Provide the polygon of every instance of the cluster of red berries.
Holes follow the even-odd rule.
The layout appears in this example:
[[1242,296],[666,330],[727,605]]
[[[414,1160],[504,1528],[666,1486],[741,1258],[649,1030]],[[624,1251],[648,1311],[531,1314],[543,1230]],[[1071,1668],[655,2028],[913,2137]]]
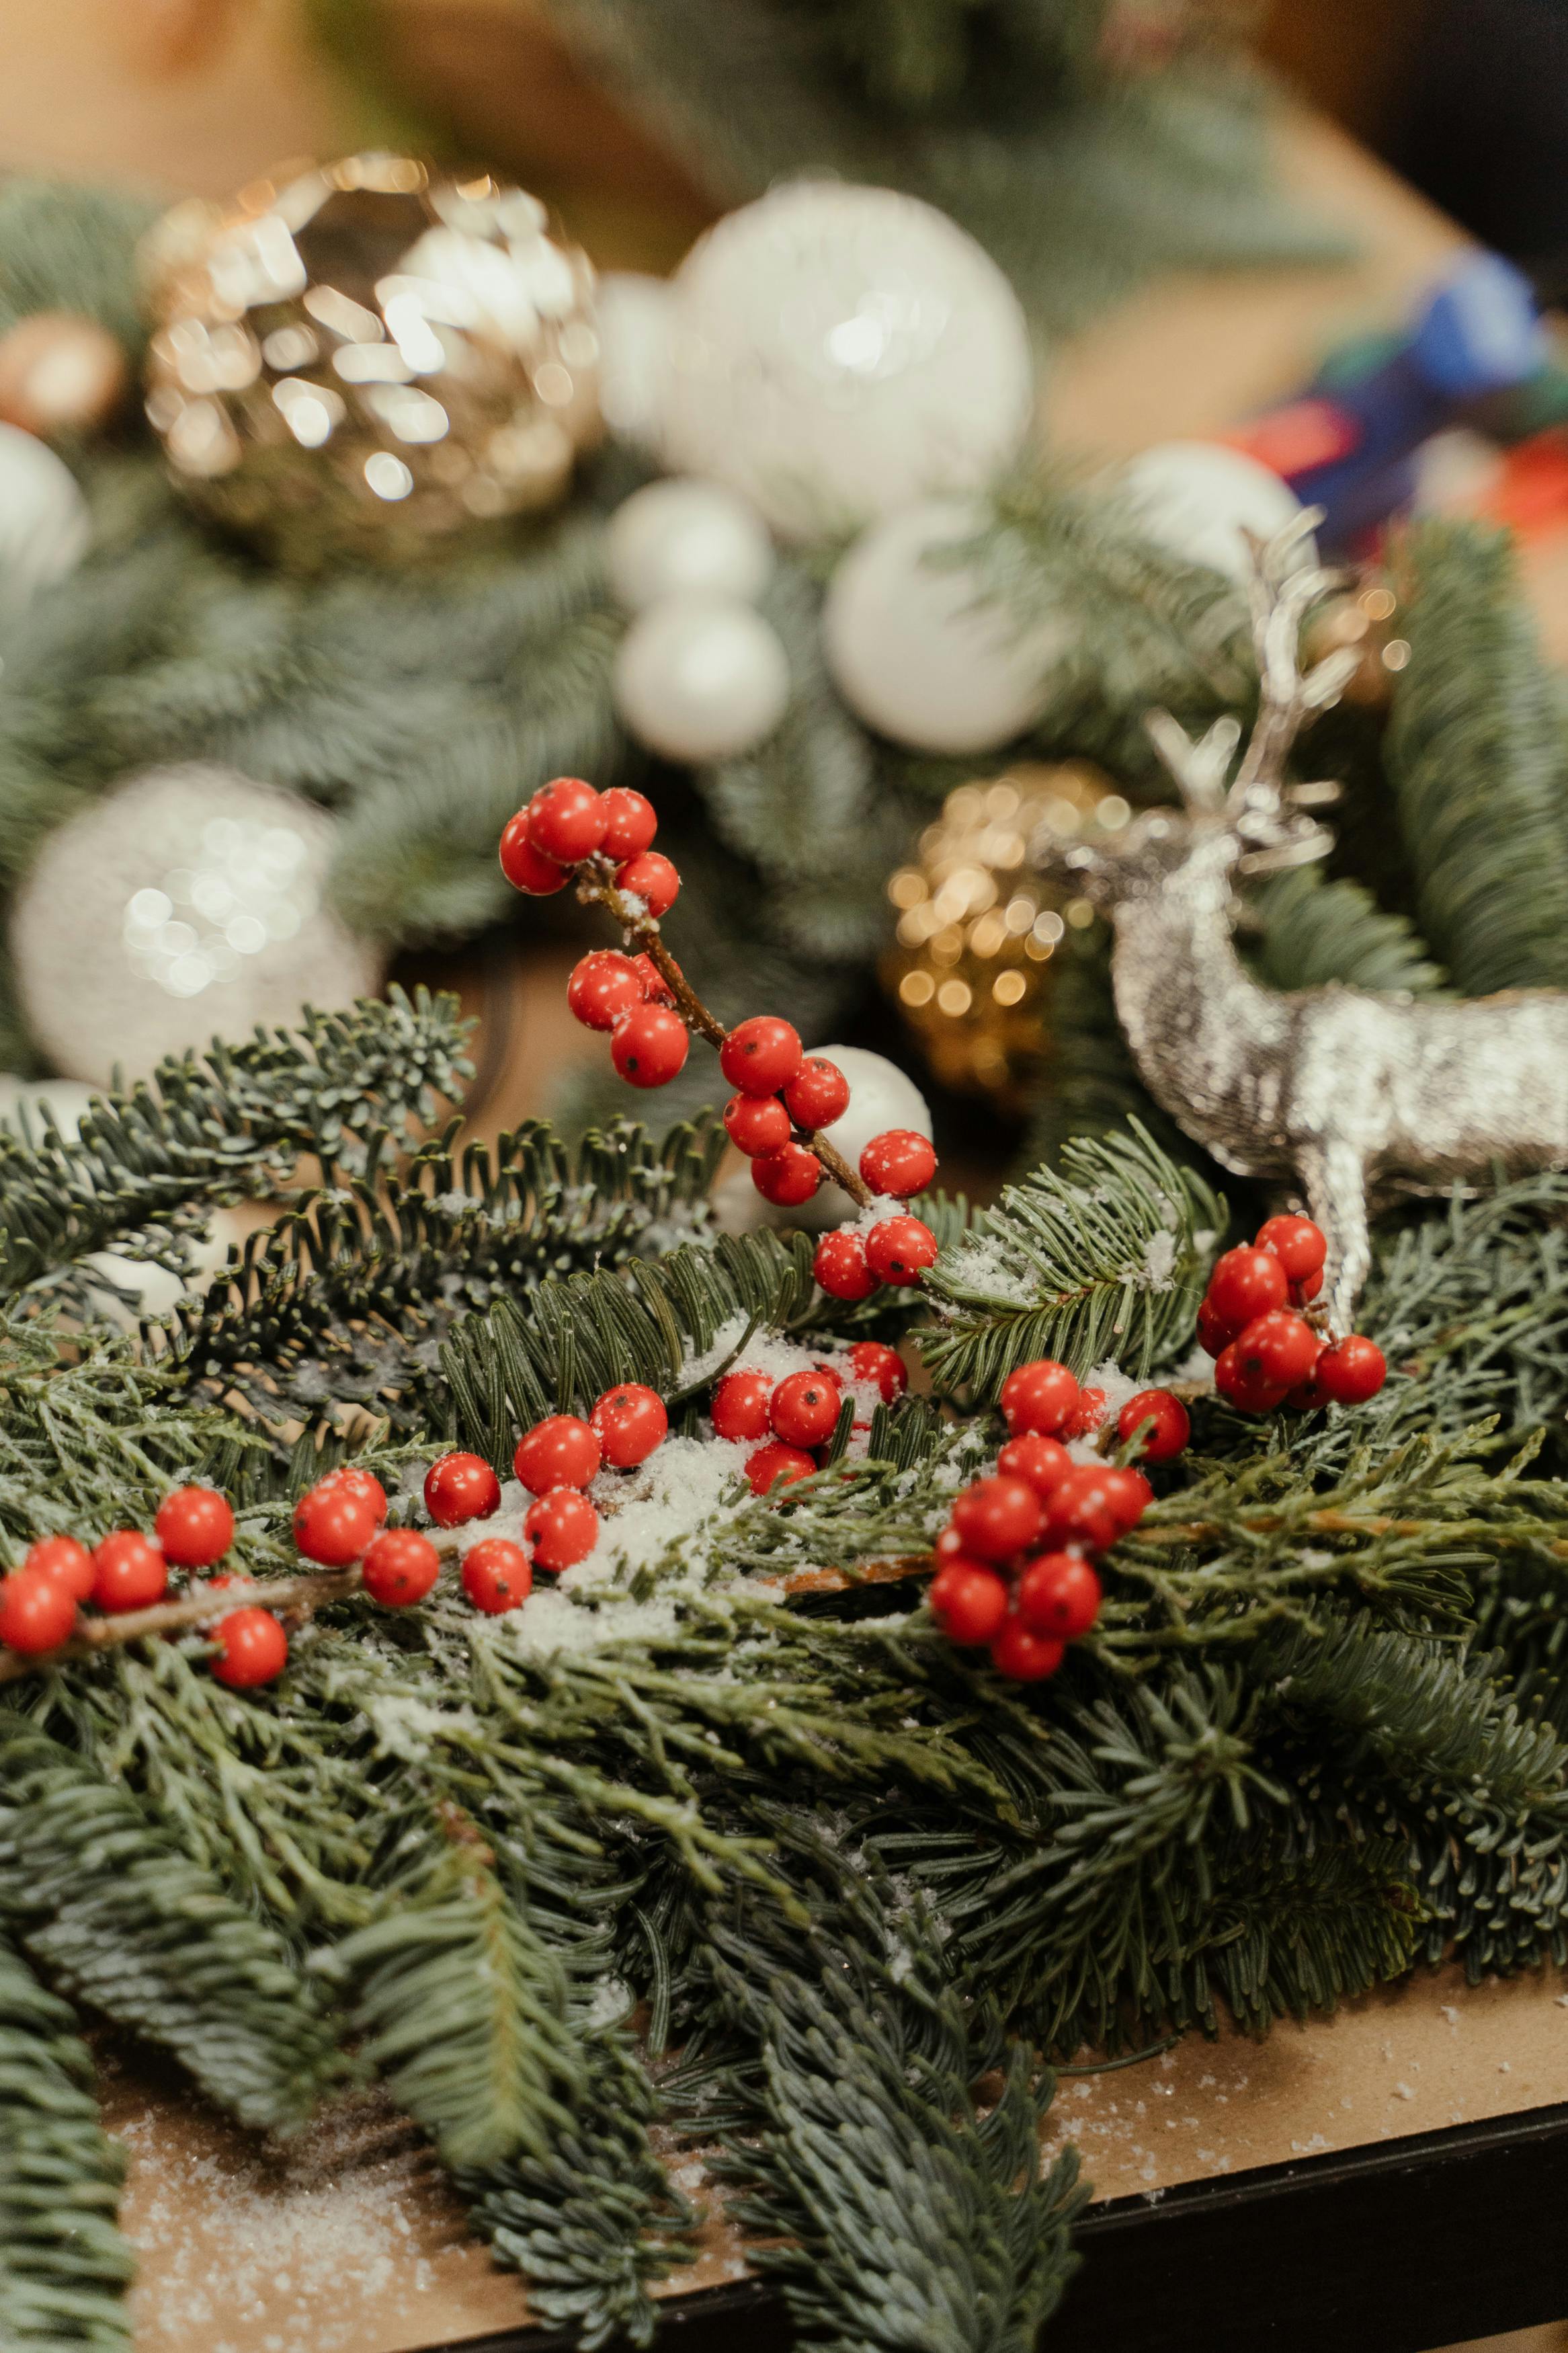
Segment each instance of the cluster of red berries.
[[[109,1617],[153,1607],[167,1593],[169,1571],[209,1568],[226,1554],[236,1532],[232,1508],[221,1493],[201,1485],[187,1485],[169,1493],[156,1514],[153,1537],[130,1527],[110,1531],[91,1550],[68,1534],[41,1538],[30,1547],[21,1566],[0,1581],[0,1644],[26,1656],[47,1655],[69,1641],[84,1604]],[[281,1671],[287,1656],[287,1635],[277,1617],[257,1607],[228,1612],[213,1629],[212,1672],[222,1682],[237,1689],[269,1681]],[[229,1579],[213,1578],[213,1587],[222,1588]]]
[[[816,1195],[826,1172],[810,1140],[845,1116],[851,1091],[841,1069],[825,1057],[806,1056],[795,1026],[777,1016],[748,1018],[721,1039],[720,1066],[734,1092],[723,1121],[732,1143],[751,1160],[753,1183],[767,1200],[780,1207],[801,1207]],[[561,777],[545,786],[505,826],[499,849],[502,870],[517,888],[531,894],[553,892],[587,860],[601,859],[618,891],[633,897],[657,920],[676,902],[680,879],[671,861],[651,849],[658,816],[644,796],[620,786],[601,794],[581,778]],[[632,1085],[650,1089],[672,1081],[685,1066],[690,1038],[673,993],[649,955],[600,949],[581,957],[566,987],[569,1008],[584,1026],[610,1034],[614,1067]],[[824,1238],[816,1251],[816,1276],[823,1290],[846,1302],[863,1300],[883,1284],[913,1284],[937,1256],[936,1238],[922,1221],[904,1212],[873,1221],[867,1232],[849,1226]],[[937,1163],[930,1140],[912,1131],[889,1130],[870,1139],[859,1156],[859,1175],[873,1195],[906,1200],[930,1186]]]
[[[710,1407],[714,1431],[719,1438],[752,1446],[744,1469],[752,1492],[760,1495],[813,1474],[822,1464],[817,1451],[829,1443],[838,1424],[846,1390],[842,1377],[833,1366],[824,1364],[800,1369],[777,1380],[761,1369],[740,1369],[725,1376],[716,1384]],[[847,1354],[852,1381],[875,1388],[884,1401],[891,1404],[907,1388],[907,1370],[896,1352],[879,1342],[856,1342]]]
[[[1011,1435],[1000,1451],[996,1474],[975,1481],[957,1497],[934,1549],[940,1565],[930,1589],[931,1609],[952,1641],[964,1646],[987,1646],[997,1671],[1014,1681],[1039,1681],[1058,1672],[1068,1643],[1090,1631],[1102,1599],[1100,1578],[1089,1556],[1105,1551],[1137,1525],[1154,1495],[1143,1472],[1130,1466],[1075,1462],[1065,1441],[1101,1426],[1107,1409],[1102,1391],[1081,1388],[1068,1366],[1043,1358],[1016,1368],[1003,1387],[1000,1404]],[[1149,1461],[1169,1461],[1186,1446],[1190,1430],[1185,1409],[1171,1392],[1155,1388],[1130,1398],[1117,1418],[1118,1435]]]
[[[514,1451],[513,1472],[534,1499],[524,1520],[524,1546],[499,1537],[482,1540],[464,1555],[462,1585],[473,1605],[489,1615],[520,1607],[531,1590],[533,1569],[557,1573],[584,1560],[596,1543],[601,1521],[584,1490],[605,1466],[626,1471],[641,1465],[663,1441],[668,1428],[666,1408],[656,1391],[628,1381],[602,1393],[586,1419],[567,1413],[547,1417],[522,1434]],[[500,1503],[500,1484],[491,1466],[477,1455],[457,1451],[437,1459],[426,1477],[423,1494],[433,1522],[446,1529],[494,1515]]]
[[1215,1358],[1215,1383],[1217,1392],[1240,1410],[1262,1414],[1279,1408],[1309,1412],[1332,1403],[1361,1404],[1377,1393],[1386,1378],[1386,1360],[1373,1341],[1359,1334],[1330,1341],[1302,1312],[1321,1290],[1327,1242],[1319,1226],[1302,1216],[1280,1215],[1267,1219],[1253,1242],[1228,1250],[1215,1262],[1198,1317],[1198,1335],[1205,1349]]

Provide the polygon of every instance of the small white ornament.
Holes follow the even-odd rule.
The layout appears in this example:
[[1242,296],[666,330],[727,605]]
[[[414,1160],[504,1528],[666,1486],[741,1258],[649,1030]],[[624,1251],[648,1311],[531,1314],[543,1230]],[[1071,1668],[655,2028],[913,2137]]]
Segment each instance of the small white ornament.
[[[891,1129],[905,1129],[931,1137],[932,1121],[925,1100],[909,1076],[889,1059],[868,1050],[832,1044],[810,1048],[809,1052],[836,1063],[850,1085],[851,1100],[842,1118],[822,1132],[851,1166],[858,1169],[860,1154],[872,1137]],[[713,1204],[716,1220],[724,1232],[742,1233],[771,1226],[824,1232],[859,1216],[858,1205],[839,1186],[827,1182],[805,1207],[780,1207],[768,1203],[756,1189],[748,1166],[723,1180],[715,1190]]]
[[1004,608],[983,600],[973,570],[943,553],[976,536],[985,519],[968,500],[926,501],[871,526],[850,549],[833,576],[823,614],[823,642],[827,666],[847,704],[867,725],[901,744],[930,752],[966,754],[988,751],[1016,739],[1040,713],[1047,702],[1052,667],[1072,635],[1067,619],[1033,620],[1022,632]]
[[86,502],[71,471],[52,450],[28,432],[0,423],[0,604],[14,608],[26,604],[40,589],[68,575],[82,561],[90,542],[90,521]]
[[[1280,477],[1244,452],[1207,442],[1177,440],[1147,448],[1120,472],[1119,486],[1134,502],[1138,520],[1151,539],[1193,564],[1205,565],[1244,584],[1252,575],[1252,560],[1244,530],[1268,542],[1300,513],[1300,503]],[[1316,562],[1315,543],[1309,534],[1293,553],[1293,566]]]
[[765,740],[775,729],[787,708],[790,688],[788,656],[775,630],[754,608],[730,597],[693,595],[661,598],[633,620],[617,652],[613,680],[616,706],[629,733],[648,749],[670,760],[702,763],[740,754]]
[[647,274],[628,271],[602,273],[595,289],[595,326],[600,346],[599,404],[605,427],[617,438],[652,447],[658,442],[668,369],[671,299],[668,282]]
[[336,830],[331,818],[289,794],[215,765],[193,764],[148,771],[72,818],[47,838],[16,901],[9,934],[21,996],[34,1033],[52,1060],[70,1075],[104,1086],[118,1064],[128,1082],[147,1073],[164,1055],[296,1020],[306,1003],[328,1010],[375,991],[380,982],[379,956],[321,903]]
[[612,590],[621,606],[636,612],[669,595],[709,594],[753,602],[766,586],[775,565],[770,535],[754,509],[720,484],[682,476],[649,483],[627,498],[611,518],[606,533],[606,557]]
[[1034,373],[1026,321],[1007,280],[981,247],[944,215],[917,199],[888,189],[806,181],[784,185],[724,218],[701,238],[676,273],[662,446],[672,468],[718,477],[750,498],[779,533],[805,539],[852,528],[930,494],[977,489],[1016,452],[1034,415]]

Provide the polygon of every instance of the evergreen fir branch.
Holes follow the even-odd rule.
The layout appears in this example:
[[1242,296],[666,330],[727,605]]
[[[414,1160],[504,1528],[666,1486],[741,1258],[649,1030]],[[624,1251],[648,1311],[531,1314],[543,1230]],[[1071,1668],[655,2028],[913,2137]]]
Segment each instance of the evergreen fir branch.
[[145,316],[137,297],[136,244],[163,209],[156,196],[49,178],[9,174],[0,189],[0,333],[37,311],[63,311],[94,318],[123,343],[135,359],[146,336]]
[[276,1936],[183,1856],[168,1835],[150,1823],[127,1793],[104,1782],[69,1752],[16,1716],[0,1712],[0,1918],[14,1928],[29,1954],[77,1999],[172,2052],[209,2095],[248,2126],[297,2126],[337,2069],[332,2038]]
[[166,1059],[146,1083],[96,1100],[69,1143],[51,1124],[34,1146],[0,1125],[0,1291],[90,1294],[91,1276],[79,1261],[111,1242],[181,1269],[184,1241],[213,1207],[280,1190],[302,1155],[313,1155],[328,1170],[373,1168],[388,1130],[401,1139],[416,1123],[426,1125],[468,1074],[455,1001],[395,991],[388,1003],[364,1002],[347,1014],[306,1012],[300,1032],[257,1033],[249,1042]]
[[1412,923],[1404,916],[1384,912],[1363,885],[1348,880],[1329,881],[1317,867],[1302,867],[1252,885],[1246,910],[1258,928],[1257,937],[1243,941],[1257,976],[1267,986],[1282,990],[1314,988],[1336,982],[1348,987],[1426,997],[1445,994],[1445,975],[1428,957]]
[[1138,1377],[1180,1350],[1194,1328],[1202,1276],[1226,1222],[1225,1205],[1194,1173],[1178,1166],[1136,1125],[1131,1135],[1079,1142],[1064,1149],[1062,1175],[1043,1167],[1005,1192],[996,1208],[977,1214],[969,1237],[940,1260],[925,1279],[925,1291],[941,1303],[946,1324],[923,1340],[924,1361],[939,1391],[989,1402],[1015,1366],[1038,1356],[1058,1356],[1082,1372],[1110,1357]]
[[92,2086],[92,2062],[66,2004],[42,1988],[11,1948],[0,1938],[0,2340],[11,2353],[62,2353],[67,2347],[93,2348],[93,2353],[130,2353],[131,2333],[120,2294],[133,2274],[134,2259],[114,2220],[125,2160],[102,2132]]
[[1563,987],[1568,980],[1568,832],[1563,814],[1568,744],[1553,680],[1542,660],[1516,578],[1508,534],[1465,522],[1431,521],[1414,531],[1404,558],[1401,623],[1412,654],[1397,682],[1385,744],[1385,765],[1414,880],[1421,929],[1465,995],[1512,987]]

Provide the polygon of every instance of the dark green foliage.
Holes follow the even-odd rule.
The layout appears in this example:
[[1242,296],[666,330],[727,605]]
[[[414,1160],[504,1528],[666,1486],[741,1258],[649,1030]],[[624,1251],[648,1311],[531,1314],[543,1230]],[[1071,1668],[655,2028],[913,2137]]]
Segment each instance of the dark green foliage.
[[17,1716],[0,1714],[0,1919],[15,1929],[31,1956],[76,1999],[174,2053],[199,2084],[247,2124],[278,2127],[301,2122],[332,2073],[332,2036],[305,1992],[279,1939],[180,1853],[167,1833],[150,1824],[132,1799]]
[[76,2035],[68,2005],[43,1989],[9,1946],[0,1938],[0,2340],[10,2353],[57,2353],[68,2347],[95,2348],[95,2353],[129,2353],[132,2335],[120,2295],[134,2271],[132,2252],[114,2224],[123,2159],[100,2127],[89,2052]]
[[138,353],[146,332],[144,314],[136,293],[135,243],[163,208],[154,196],[109,187],[14,175],[0,187],[0,333],[34,311],[66,311],[91,315]]
[[923,1356],[938,1389],[989,1403],[1015,1366],[1037,1356],[1058,1356],[1082,1374],[1110,1356],[1139,1378],[1153,1362],[1178,1354],[1192,1331],[1207,1264],[1225,1223],[1225,1207],[1197,1175],[1176,1165],[1139,1128],[1131,1134],[1068,1145],[1061,1155],[1062,1174],[1043,1167],[1005,1192],[996,1209],[977,1214],[969,1234],[938,1261],[924,1287],[947,1311],[947,1325],[924,1340]]
[[1386,768],[1413,875],[1421,928],[1465,995],[1521,986],[1563,987],[1568,981],[1568,750],[1556,682],[1542,659],[1517,581],[1508,534],[1468,523],[1430,522],[1415,532],[1407,554],[1400,626],[1412,651],[1396,687],[1386,746]]
[[1254,885],[1246,909],[1257,934],[1247,944],[1257,976],[1265,985],[1283,990],[1305,989],[1339,982],[1354,987],[1428,997],[1444,993],[1444,974],[1430,959],[1408,919],[1381,910],[1368,890],[1351,881],[1327,881],[1320,868],[1305,866]]

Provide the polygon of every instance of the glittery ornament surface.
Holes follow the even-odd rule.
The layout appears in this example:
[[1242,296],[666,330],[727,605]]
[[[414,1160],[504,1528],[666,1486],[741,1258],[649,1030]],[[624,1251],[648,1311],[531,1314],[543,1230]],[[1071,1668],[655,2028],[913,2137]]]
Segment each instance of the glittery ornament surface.
[[1049,1056],[1049,1008],[1058,952],[1070,927],[1088,925],[1094,912],[1081,892],[1037,872],[1026,855],[1032,837],[1044,828],[1065,849],[1086,841],[1112,842],[1129,824],[1131,809],[1109,778],[1084,764],[1018,765],[993,782],[963,785],[947,797],[941,818],[919,837],[918,863],[898,870],[889,882],[889,895],[900,911],[895,943],[884,966],[885,978],[944,1084],[984,1091],[1012,1109],[1019,1107]]
[[117,1064],[130,1079],[147,1072],[163,1054],[296,1019],[303,1004],[332,1008],[377,988],[378,958],[323,906],[321,893],[335,832],[331,819],[289,795],[217,766],[193,765],[148,772],[52,833],[17,898],[9,938],[28,1019],[40,1043],[63,1072],[95,1084],[107,1084]]
[[460,533],[552,504],[566,492],[577,452],[598,435],[598,341],[592,316],[593,271],[584,254],[550,235],[544,207],[522,191],[489,179],[440,180],[410,157],[364,154],[246,191],[230,209],[199,203],[178,206],[151,233],[142,256],[156,326],[150,350],[146,406],[175,479],[204,511],[281,560],[308,565],[347,553],[398,563]]

